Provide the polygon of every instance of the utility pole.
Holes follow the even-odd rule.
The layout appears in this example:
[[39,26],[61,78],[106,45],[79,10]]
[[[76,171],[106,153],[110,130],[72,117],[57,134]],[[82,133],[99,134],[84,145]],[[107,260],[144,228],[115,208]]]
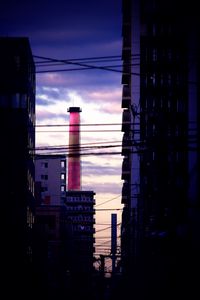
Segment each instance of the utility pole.
[[100,255],[100,263],[101,261],[100,266],[100,272],[102,277],[104,278],[105,270],[105,256],[104,255]]
[[115,274],[116,262],[116,257],[117,235],[117,214],[111,214],[111,249],[112,265],[112,272],[113,276]]

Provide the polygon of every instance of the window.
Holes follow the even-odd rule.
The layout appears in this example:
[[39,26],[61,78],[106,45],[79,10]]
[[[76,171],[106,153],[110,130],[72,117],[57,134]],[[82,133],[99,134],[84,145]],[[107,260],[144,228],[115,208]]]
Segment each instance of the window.
[[168,49],[168,59],[171,63],[172,59],[172,49]]
[[15,108],[19,108],[20,106],[20,94],[16,93],[18,94],[13,94],[12,97],[12,107]]
[[17,71],[21,70],[20,69],[20,56],[16,56],[18,55],[14,56],[15,66]]
[[61,168],[65,168],[65,160],[62,160],[61,163]]
[[21,108],[26,108],[27,106],[27,101],[26,97],[27,99],[26,94],[22,94],[24,95],[21,95]]
[[61,192],[65,192],[65,185],[61,185]]
[[61,180],[65,180],[65,173],[61,173]]
[[48,187],[41,187],[41,191],[44,192],[48,191]]
[[0,107],[6,107],[7,101],[7,97],[3,95],[0,95]]
[[48,175],[45,174],[44,176],[42,173],[41,178],[41,179],[46,180],[48,180]]
[[157,49],[153,48],[152,51],[152,53],[153,61],[157,61]]
[[152,24],[152,35],[155,36],[156,36],[156,33],[157,29],[156,24]]
[[48,163],[46,162],[41,162],[41,166],[44,168],[48,168]]
[[44,215],[42,216],[37,216],[37,219],[40,224],[48,225],[49,229],[55,229],[56,225],[56,217],[53,215],[48,216]]

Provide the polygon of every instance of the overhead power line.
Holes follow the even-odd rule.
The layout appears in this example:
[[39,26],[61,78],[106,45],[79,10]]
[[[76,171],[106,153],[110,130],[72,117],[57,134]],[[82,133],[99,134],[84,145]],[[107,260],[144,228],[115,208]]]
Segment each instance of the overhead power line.
[[[113,68],[121,68],[124,66],[122,65],[108,65],[103,67],[97,66],[93,66],[81,68],[75,68],[59,69],[43,70],[39,70],[35,72],[38,73],[48,73],[52,72],[56,73],[55,72],[78,71],[93,69],[102,69],[107,71],[111,71],[121,73],[124,71],[122,70],[110,69]],[[129,66],[135,66],[140,64],[129,64]],[[133,74],[134,73],[131,73],[129,74]],[[134,72],[135,76],[136,74],[136,73],[135,74]],[[138,74],[139,76],[139,73]]]
[[[34,58],[41,59],[48,61],[48,62],[61,63],[68,65],[75,65],[80,67],[82,68],[70,69],[60,69],[54,70],[56,69],[43,70],[39,70],[35,72],[38,73],[44,73],[55,72],[72,71],[90,69],[96,69],[121,73],[124,71],[122,70],[117,70],[112,68],[117,66],[101,66],[93,65],[81,62],[73,61],[75,60],[62,59],[58,59],[47,57],[35,55],[33,55]],[[136,75],[141,75],[138,73],[132,73],[132,72],[129,74]],[[120,65],[121,68],[123,68],[123,65]]]
[[[95,61],[99,62],[106,61],[112,61],[113,59],[116,60],[121,60],[122,56],[120,55],[114,55],[110,56],[98,56],[92,57],[76,58],[60,59],[56,59],[59,61],[63,63],[70,61],[71,62],[76,62],[87,61],[91,62]],[[45,63],[49,63],[49,59],[42,56],[33,55],[33,57],[35,57],[43,60],[41,61],[35,61],[35,64]],[[140,57],[140,54],[132,54],[131,57],[135,58]],[[53,61],[52,61],[53,63],[55,62]]]
[[101,203],[97,205],[94,206],[97,207],[109,202],[114,200],[122,196],[121,195],[121,194],[113,198]]
[[[68,123],[69,124],[37,124],[33,127],[43,128],[41,127],[67,127],[74,126],[72,127],[79,126],[77,127],[88,126],[114,126],[129,125],[139,125],[142,123],[140,122],[122,122],[118,123],[77,123],[76,125],[76,123],[72,125]],[[190,124],[194,123],[196,122],[187,122]],[[191,128],[193,131],[194,129],[195,128]],[[191,129],[190,128],[188,129],[189,130]]]
[[[67,60],[63,60],[51,58],[47,57],[39,56],[34,55],[35,58],[43,59],[49,61],[58,63],[56,62],[62,62],[63,64],[70,65],[76,65],[82,67],[97,69],[109,70],[107,68],[100,66],[92,66],[84,63],[76,62],[78,61]],[[45,70],[44,72],[51,72],[53,71],[52,70]],[[38,72],[42,72],[44,71],[36,71]],[[53,70],[55,73],[57,71]],[[115,69],[114,71],[116,71]]]
[[136,125],[137,123],[139,126],[139,123],[123,122],[119,123],[77,123],[76,125],[76,123],[72,125],[68,123],[69,124],[36,124],[35,127],[63,127],[63,126],[65,127],[74,126],[72,127],[76,126],[80,127],[85,126],[113,126],[125,124],[127,123],[128,124],[132,124]]
[[[76,62],[76,61],[80,62],[81,61],[85,61],[98,60],[98,61],[103,59],[104,60],[106,59],[107,60],[119,58],[121,59],[121,55],[115,55],[111,56],[98,56],[92,57],[76,58],[61,59],[59,60],[63,62],[67,61]],[[43,62],[44,63],[49,62],[49,59],[47,59],[42,56],[42,59],[41,56],[33,55],[33,57],[39,58],[43,60],[41,61],[35,61],[35,65],[36,64]],[[45,62],[44,60],[45,58]]]
[[[126,67],[136,66],[140,65],[140,62],[136,63],[134,63],[134,64],[130,61],[140,59],[140,54],[133,54],[129,56],[129,63],[125,63],[121,55],[108,56],[98,57],[78,58],[76,59],[58,59],[42,56],[37,55],[33,55],[33,57],[41,60],[35,62],[36,67],[39,68],[43,67],[43,70],[36,70],[36,73],[49,73],[53,72],[56,73],[58,72],[77,71],[93,69],[96,69],[115,72],[120,73],[126,73],[130,75],[141,76],[146,76],[146,73],[143,74],[135,72],[132,72],[130,67],[130,70],[125,70]],[[99,63],[113,61],[114,59],[114,61],[118,60],[122,60],[122,64],[118,65],[105,66],[91,65],[91,63]],[[80,67],[78,68],[72,68],[62,69],[64,68],[56,69],[44,69],[44,67],[49,66],[53,67],[57,65],[74,65]],[[191,85],[195,85],[199,84],[198,82],[188,81],[186,82]],[[149,74],[150,78],[155,78],[153,74]],[[118,68],[122,69],[118,70],[112,68]]]
[[105,209],[95,209],[95,211],[114,211],[112,210],[116,211],[114,210],[118,211],[123,210],[123,208],[109,208]]
[[[106,129],[104,130],[83,130],[80,132],[101,132],[99,133],[104,132],[121,132],[120,128],[119,130],[115,129],[117,130],[111,129]],[[50,130],[46,131],[42,130],[44,131],[38,131],[35,133],[46,133],[44,132],[48,133],[52,133],[56,132],[59,133],[65,133],[63,132],[67,133],[68,131],[53,130],[53,131]],[[72,132],[76,132],[78,131],[74,131]]]

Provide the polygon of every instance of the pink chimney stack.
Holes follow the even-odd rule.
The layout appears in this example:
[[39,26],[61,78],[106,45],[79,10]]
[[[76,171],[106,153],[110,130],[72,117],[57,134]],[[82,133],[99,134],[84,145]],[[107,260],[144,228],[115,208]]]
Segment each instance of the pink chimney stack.
[[70,114],[69,123],[69,146],[68,167],[68,190],[71,191],[80,191],[81,189],[81,171],[80,150],[80,115],[81,109],[78,107],[71,107],[67,110]]

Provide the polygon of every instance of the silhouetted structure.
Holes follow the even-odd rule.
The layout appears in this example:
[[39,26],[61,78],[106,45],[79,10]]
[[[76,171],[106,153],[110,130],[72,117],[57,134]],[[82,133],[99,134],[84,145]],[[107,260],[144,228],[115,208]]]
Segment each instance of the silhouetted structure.
[[30,284],[31,280],[32,242],[32,233],[34,218],[34,164],[33,157],[35,146],[35,67],[28,38],[18,38],[6,37],[0,39],[0,123],[1,137],[0,160],[1,214],[3,217],[2,227],[4,232],[1,238],[1,249],[3,249],[2,259],[5,263],[2,271],[3,277],[3,282],[2,286],[6,289],[6,298],[9,298],[9,294],[13,292],[17,298],[23,293],[24,286]]
[[70,255],[70,238],[71,238],[67,222],[65,205],[43,205],[45,204],[36,207],[35,226],[35,239],[34,256],[35,284],[34,288],[40,296],[49,299],[54,299],[56,296],[59,300],[65,297],[70,293],[69,263]]
[[69,231],[71,234],[69,242],[69,256],[70,260],[69,269],[70,275],[72,282],[72,291],[74,291],[74,295],[75,299],[79,297],[84,294],[90,297],[88,293],[92,293],[92,286],[93,264],[94,260],[93,256],[95,251],[94,246],[94,235],[95,231],[94,226],[95,221],[94,216],[95,212],[94,207],[95,202],[94,195],[94,191],[67,191],[66,194],[66,198],[65,202],[66,206],[66,211],[69,229]]
[[72,264],[71,268],[72,272],[79,273],[79,272],[83,274],[92,271],[93,267],[93,259],[94,247],[93,249],[94,238],[93,236],[95,231],[94,226],[95,221],[94,216],[95,213],[94,208],[95,201],[94,196],[95,195],[93,191],[67,191],[66,194],[66,198],[65,202],[67,211],[68,220],[70,220],[72,236],[72,253],[73,257]]
[[[199,91],[199,22],[197,14],[197,8],[194,1],[186,4],[180,1],[132,0],[123,0],[122,4],[123,8],[122,27],[123,47],[122,52],[123,66],[122,83],[123,87],[122,104],[123,112],[122,129],[124,133],[122,151],[123,156],[122,177],[124,181],[122,192],[122,202],[124,206],[122,218],[122,269],[124,276],[130,284],[129,288],[135,295],[136,299],[167,299],[173,294],[180,298],[184,295],[190,297],[198,291],[198,286],[193,267],[197,272],[200,266],[199,260],[200,240],[198,232],[200,228],[200,219],[199,164],[200,160],[199,151],[200,122]],[[134,279],[136,283],[133,289],[131,285]]]
[[66,209],[64,205],[66,190],[66,155],[53,154],[55,155],[36,154],[35,159],[35,181],[36,191],[35,196],[36,200],[35,223],[35,245],[34,249],[35,267],[35,276],[37,279],[35,286],[40,294],[47,299],[52,299],[56,297],[60,299],[69,293],[69,283],[68,268],[70,238],[68,225],[67,222]]

